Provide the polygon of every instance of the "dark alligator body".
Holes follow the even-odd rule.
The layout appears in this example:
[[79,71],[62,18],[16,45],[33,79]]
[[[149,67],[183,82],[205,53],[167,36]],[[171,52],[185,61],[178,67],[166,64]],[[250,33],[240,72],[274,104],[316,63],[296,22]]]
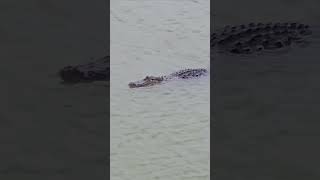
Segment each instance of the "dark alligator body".
[[211,49],[215,50],[219,53],[246,54],[250,54],[258,52],[265,51],[273,52],[273,51],[293,46],[294,45],[304,45],[308,42],[308,38],[312,33],[309,25],[297,23],[249,23],[251,24],[243,25],[245,24],[234,26],[226,26],[223,28],[216,31],[215,33],[211,34],[210,45],[211,45]]
[[63,68],[59,71],[59,74],[64,83],[78,83],[83,82],[104,81],[110,81],[110,56],[106,56],[101,58],[100,58],[88,63],[78,65],[74,66],[67,66]]
[[[233,26],[229,26],[229,25],[215,31],[215,33],[211,34],[210,44],[211,48],[211,52],[226,54],[250,54],[267,51],[268,52],[275,52],[278,50],[285,48],[308,44],[312,32],[309,25],[292,22],[293,23],[287,22],[283,23],[252,23]],[[110,59],[109,55],[91,62],[74,66],[66,66],[59,72],[60,76],[64,82],[69,83],[91,82],[96,81],[110,81]],[[131,83],[128,85],[131,87],[142,87],[160,83],[173,78],[191,78],[204,75],[206,71],[203,69],[186,69],[172,74],[168,76],[164,76],[158,77],[148,76],[144,79],[140,81]]]
[[188,79],[195,78],[207,75],[208,73],[209,72],[205,69],[184,69],[186,70],[182,70],[178,71],[166,76],[157,76],[159,77],[151,76],[147,76],[143,79],[139,81],[133,82],[132,82],[128,84],[130,88],[134,88],[151,86],[174,79]]

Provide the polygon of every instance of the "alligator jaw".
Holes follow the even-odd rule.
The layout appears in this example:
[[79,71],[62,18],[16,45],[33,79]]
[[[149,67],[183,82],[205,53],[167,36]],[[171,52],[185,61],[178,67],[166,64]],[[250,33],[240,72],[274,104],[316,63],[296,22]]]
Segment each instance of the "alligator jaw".
[[130,88],[133,88],[144,87],[144,83],[141,81],[142,82],[138,81],[136,82],[131,82],[128,84]]
[[141,84],[137,84],[134,82],[132,82],[128,84],[130,88],[134,88],[143,87],[143,85]]
[[131,82],[127,85],[131,88],[135,88],[144,87],[152,86],[161,83],[159,82],[150,82],[142,80],[142,81]]

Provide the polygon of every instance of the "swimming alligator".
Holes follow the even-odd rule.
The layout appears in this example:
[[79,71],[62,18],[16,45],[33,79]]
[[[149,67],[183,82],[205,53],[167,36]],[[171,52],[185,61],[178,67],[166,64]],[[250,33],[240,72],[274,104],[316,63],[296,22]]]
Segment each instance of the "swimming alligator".
[[195,78],[209,74],[207,73],[209,72],[205,69],[184,69],[186,70],[181,70],[177,72],[175,72],[169,75],[165,76],[161,76],[157,77],[153,76],[147,76],[143,79],[139,81],[133,82],[131,82],[128,84],[130,88],[134,88],[151,86],[162,83],[163,82],[174,79],[186,79]]
[[62,80],[66,83],[78,83],[83,82],[104,81],[109,81],[110,79],[110,56],[104,56],[104,57],[94,60],[93,62],[87,63],[82,64],[74,66],[67,66],[63,68],[59,71],[59,74]]
[[[216,30],[215,33],[211,34],[210,43],[211,51],[214,51],[218,53],[229,54],[227,53],[236,54],[251,54],[265,51],[272,52],[281,49],[291,47],[294,45],[303,45],[308,43],[308,38],[312,33],[309,25],[298,23],[284,22],[286,23],[252,23],[233,26],[228,25],[223,28]],[[74,66],[66,66],[59,72],[60,76],[64,82],[71,83],[102,81],[109,81],[110,77],[110,59],[109,55],[91,62]],[[141,81],[128,84],[131,87],[142,87],[160,83],[168,80],[174,77],[183,78],[190,78],[203,75],[206,71],[203,69],[188,69],[166,76],[158,77],[148,76]]]
[[303,45],[308,43],[308,38],[312,33],[309,25],[302,24],[298,23],[264,23],[250,23],[246,25],[226,26],[223,28],[218,30],[211,35],[210,43],[211,49],[217,49],[221,53],[244,54],[250,54],[263,51],[268,51],[270,52],[288,47],[292,47],[292,45]]

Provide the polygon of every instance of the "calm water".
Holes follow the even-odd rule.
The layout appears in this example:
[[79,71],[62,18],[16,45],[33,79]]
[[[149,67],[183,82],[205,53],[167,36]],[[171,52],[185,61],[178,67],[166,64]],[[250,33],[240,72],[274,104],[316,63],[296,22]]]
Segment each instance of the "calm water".
[[139,80],[147,75],[165,75],[186,68],[209,68],[209,1],[205,0],[197,1],[145,1],[113,0],[111,4],[111,125],[111,178],[115,180],[168,179],[173,180],[184,179],[196,180],[209,179],[209,150],[210,101],[210,81],[208,76],[199,79],[175,81],[152,87],[136,89],[129,89],[127,84],[131,81]]

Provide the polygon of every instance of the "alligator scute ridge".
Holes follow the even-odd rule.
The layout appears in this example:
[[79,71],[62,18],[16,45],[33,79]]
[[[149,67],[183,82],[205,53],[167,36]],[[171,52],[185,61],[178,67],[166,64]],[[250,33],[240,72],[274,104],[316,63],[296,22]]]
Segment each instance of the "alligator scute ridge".
[[[266,51],[273,52],[277,50],[295,45],[304,44],[308,42],[308,38],[312,33],[311,29],[309,25],[293,22],[285,22],[283,23],[251,23],[232,26],[228,25],[214,32],[210,37],[210,48],[218,53],[229,54],[251,54]],[[66,66],[59,71],[60,76],[63,81],[67,83],[94,82],[92,81],[110,81],[110,56],[106,56],[92,62],[73,66]],[[162,82],[167,81],[173,78],[180,78],[185,79],[197,77],[206,74],[207,70],[203,69],[188,69],[179,71],[168,76],[159,76],[161,77],[148,76],[140,81],[129,83],[129,87],[143,87],[161,83]]]
[[252,23],[233,26],[225,26],[224,28],[218,29],[215,33],[211,34],[210,41],[210,45],[212,49],[216,49],[221,53],[244,54],[250,54],[263,51],[273,51],[293,46],[294,45],[306,44],[308,42],[308,38],[312,33],[309,25],[294,22],[290,23],[286,22],[287,23]]

